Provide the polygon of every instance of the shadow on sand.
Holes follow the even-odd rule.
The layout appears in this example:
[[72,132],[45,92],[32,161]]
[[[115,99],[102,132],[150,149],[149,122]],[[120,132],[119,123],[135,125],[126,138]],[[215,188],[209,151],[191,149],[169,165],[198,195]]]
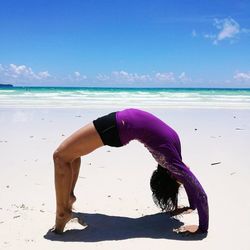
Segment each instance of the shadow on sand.
[[44,238],[53,241],[76,242],[96,242],[105,241],[122,240],[134,238],[146,238],[159,239],[182,240],[201,240],[206,237],[206,234],[202,234],[193,236],[183,236],[176,234],[178,233],[173,232],[173,228],[177,228],[183,225],[183,223],[176,219],[172,218],[167,214],[163,213],[159,213],[151,215],[144,216],[139,218],[131,218],[125,217],[111,216],[100,214],[77,213],[76,216],[84,220],[88,225],[87,227],[81,230],[77,230],[75,229],[66,231],[64,234],[60,235],[48,231]]

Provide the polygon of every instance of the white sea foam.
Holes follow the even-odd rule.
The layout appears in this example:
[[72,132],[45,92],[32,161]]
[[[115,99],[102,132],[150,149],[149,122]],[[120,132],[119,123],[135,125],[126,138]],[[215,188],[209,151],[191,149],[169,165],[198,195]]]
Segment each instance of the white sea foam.
[[54,107],[58,108],[67,107],[87,108],[115,107],[115,108],[132,106],[141,107],[156,107],[165,108],[169,107],[178,108],[234,108],[250,109],[250,90],[194,90],[177,90],[161,90],[147,90],[119,89],[78,89],[56,88],[35,88],[23,89],[15,88],[11,90],[0,90],[0,107]]

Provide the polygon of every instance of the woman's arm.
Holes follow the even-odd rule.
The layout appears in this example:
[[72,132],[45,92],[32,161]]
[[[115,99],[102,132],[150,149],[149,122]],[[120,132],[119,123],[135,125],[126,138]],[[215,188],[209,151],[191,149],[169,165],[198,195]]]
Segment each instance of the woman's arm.
[[199,231],[206,232],[207,232],[209,223],[209,212],[207,195],[199,182],[193,173],[188,168],[187,169],[183,163],[174,163],[173,166],[172,173],[175,178],[183,184],[187,192],[187,193],[191,208],[197,208],[199,217]]
[[197,208],[196,204],[196,200],[192,192],[192,188],[190,188],[190,186],[186,184],[184,185],[183,185],[187,194],[187,195],[189,202],[190,208],[194,210]]

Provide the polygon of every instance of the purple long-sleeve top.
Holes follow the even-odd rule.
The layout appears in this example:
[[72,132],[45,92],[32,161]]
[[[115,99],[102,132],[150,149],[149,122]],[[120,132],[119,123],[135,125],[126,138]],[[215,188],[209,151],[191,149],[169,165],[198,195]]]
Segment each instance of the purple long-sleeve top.
[[199,216],[199,229],[205,232],[208,230],[209,217],[207,195],[199,182],[195,176],[185,164],[183,163],[181,153],[181,146],[179,138],[176,132],[172,128],[155,116],[147,112],[136,109],[125,109],[116,113],[117,124],[121,142],[124,146],[132,140],[137,140],[144,144],[158,163],[169,171],[177,180],[183,184],[186,191],[191,208],[196,209],[197,208]]

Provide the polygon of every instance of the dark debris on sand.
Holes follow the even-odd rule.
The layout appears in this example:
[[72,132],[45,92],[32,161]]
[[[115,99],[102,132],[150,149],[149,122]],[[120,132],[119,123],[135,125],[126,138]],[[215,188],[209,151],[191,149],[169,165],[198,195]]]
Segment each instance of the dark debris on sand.
[[215,163],[211,163],[211,166],[217,165],[222,163],[220,162],[213,162]]

